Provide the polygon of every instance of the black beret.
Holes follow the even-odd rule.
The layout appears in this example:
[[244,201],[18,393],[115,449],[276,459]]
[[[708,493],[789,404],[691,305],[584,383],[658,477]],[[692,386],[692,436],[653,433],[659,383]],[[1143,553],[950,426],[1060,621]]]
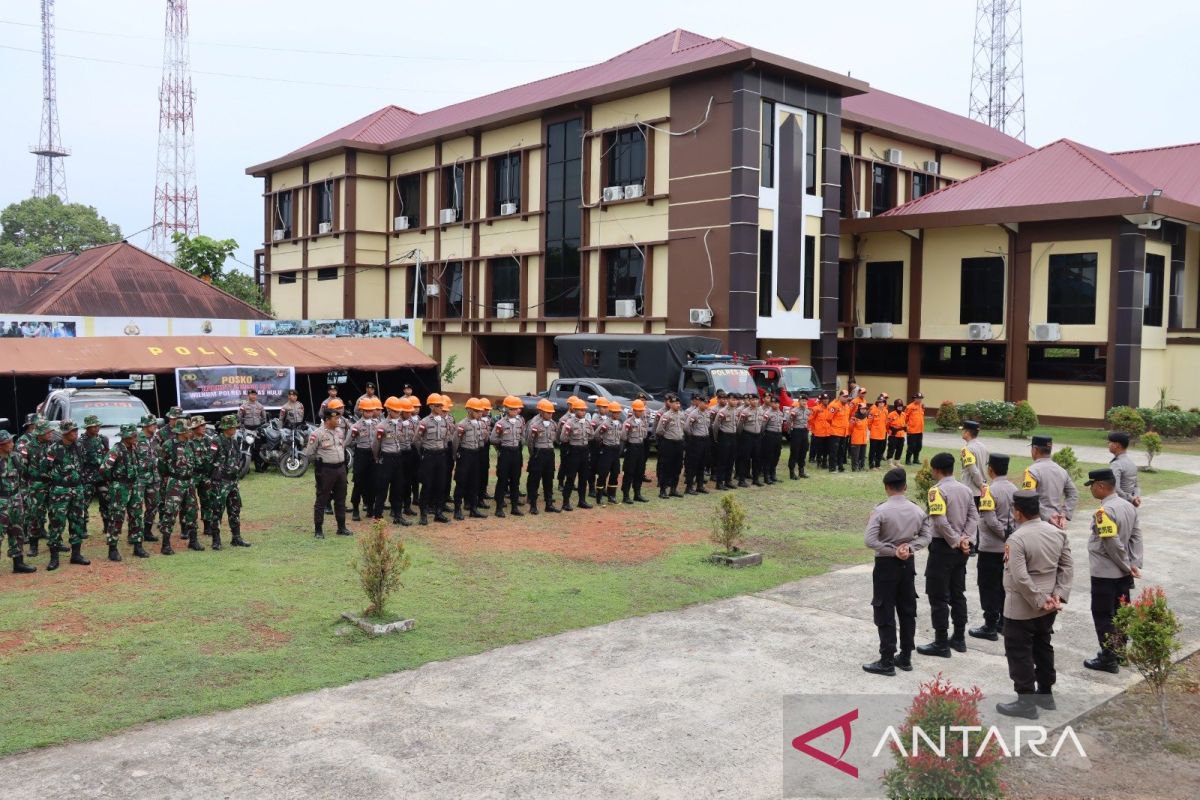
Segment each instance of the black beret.
[[945,452],[941,452],[934,455],[930,461],[930,467],[937,470],[945,472],[953,471],[955,462],[954,457],[950,454]]
[[1039,447],[1051,447],[1053,443],[1052,437],[1044,435],[1034,435],[1031,440],[1032,446]]
[[1038,516],[1040,512],[1040,502],[1037,492],[1033,490],[1019,490],[1013,494],[1013,507],[1019,510],[1027,517],[1034,518]]
[[1105,482],[1115,484],[1115,475],[1111,468],[1102,468],[1095,470],[1089,471],[1088,476],[1089,480],[1084,483],[1089,486],[1097,482]]
[[367,382],[366,384],[366,388],[371,389],[375,389],[376,387],[374,383],[372,382]]
[[978,421],[970,420],[965,420],[962,425],[962,429],[966,430],[970,430],[974,432],[978,432],[980,428],[980,424]]
[[1005,475],[1008,473],[1010,458],[1008,455],[1000,454],[989,454],[988,463],[997,475]]
[[907,484],[907,474],[903,468],[896,467],[889,470],[883,477],[883,482],[885,486],[898,486]]
[[1117,443],[1124,447],[1128,447],[1130,442],[1130,437],[1128,433],[1121,431],[1110,431],[1107,436],[1108,441]]

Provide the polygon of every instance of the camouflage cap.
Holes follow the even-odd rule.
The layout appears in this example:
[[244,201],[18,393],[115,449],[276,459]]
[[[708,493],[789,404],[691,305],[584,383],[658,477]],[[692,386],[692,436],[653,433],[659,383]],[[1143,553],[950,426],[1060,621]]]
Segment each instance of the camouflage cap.
[[178,434],[187,433],[189,429],[188,425],[183,419],[177,418],[171,427],[172,433]]
[[51,422],[44,419],[39,419],[35,425],[34,432],[37,437],[51,432],[53,429]]
[[98,416],[93,414],[91,414],[84,417],[83,424],[84,428],[91,427],[100,426],[101,422]]
[[188,424],[191,429],[196,429],[207,424],[207,420],[201,415],[193,415],[188,420]]
[[6,430],[0,429],[0,445],[2,445],[11,442],[13,438],[10,432]]
[[238,427],[238,419],[236,415],[232,414],[228,414],[223,416],[222,416],[218,424],[219,430],[225,430]]
[[166,415],[167,419],[174,419],[182,417],[183,415],[182,409],[178,406],[172,406],[168,411]]
[[158,420],[153,414],[142,415],[139,424],[142,427],[159,424]]
[[131,423],[127,423],[120,426],[120,438],[123,439],[135,437],[137,436],[137,427]]
[[61,421],[59,426],[60,432],[65,434],[70,431],[78,429],[78,425],[73,421],[69,419],[66,419]]
[[34,425],[42,418],[35,412],[26,415],[24,419],[24,426]]

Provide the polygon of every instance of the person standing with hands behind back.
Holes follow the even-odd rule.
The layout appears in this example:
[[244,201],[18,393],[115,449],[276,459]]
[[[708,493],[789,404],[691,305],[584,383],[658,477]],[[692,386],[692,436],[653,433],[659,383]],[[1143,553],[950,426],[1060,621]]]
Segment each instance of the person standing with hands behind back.
[[[926,656],[950,657],[951,651],[966,652],[965,629],[968,617],[965,595],[965,569],[969,551],[978,527],[979,517],[969,490],[953,477],[955,462],[951,454],[942,452],[932,456],[930,467],[937,484],[929,490],[928,501],[933,533],[933,538],[927,563],[925,591],[929,599],[935,641],[918,647],[917,652]],[[952,637],[947,635],[951,619],[954,625]]]
[[1094,514],[1088,546],[1089,564],[1091,579],[1091,612],[1101,652],[1083,663],[1086,668],[1115,674],[1119,672],[1119,663],[1112,639],[1115,634],[1113,617],[1121,602],[1132,598],[1135,578],[1139,577],[1142,564],[1142,536],[1136,508],[1117,494],[1116,476],[1111,468],[1090,471],[1088,485],[1094,498],[1101,501],[1101,506]]

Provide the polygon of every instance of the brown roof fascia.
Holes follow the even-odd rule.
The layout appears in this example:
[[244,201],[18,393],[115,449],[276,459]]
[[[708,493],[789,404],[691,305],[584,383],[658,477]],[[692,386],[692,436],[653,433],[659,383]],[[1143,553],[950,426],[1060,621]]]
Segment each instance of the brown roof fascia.
[[339,140],[307,152],[299,152],[249,167],[244,172],[254,177],[262,177],[273,171],[298,165],[311,158],[328,156],[344,148],[391,154],[425,145],[449,136],[458,136],[469,130],[485,130],[535,117],[547,110],[585,101],[603,101],[615,96],[628,95],[633,89],[646,90],[668,84],[676,78],[717,70],[746,62],[758,62],[803,75],[806,79],[841,88],[844,95],[864,94],[870,86],[865,82],[753,48],[747,48],[715,55],[699,61],[670,67],[659,71],[548,99],[437,129],[410,139],[404,137],[384,145],[355,142],[351,140]]
[[922,132],[843,109],[842,120],[864,126],[869,130],[878,130],[915,144],[933,146],[952,153],[975,159],[980,159],[1000,163],[1011,160],[1016,157],[967,146],[961,142]]
[[[960,227],[973,225],[1015,223],[1117,216],[1151,213],[1175,215],[1155,206],[1152,197],[1149,209],[1144,207],[1145,200],[1142,196],[1101,200],[942,212],[888,215],[863,219],[845,219],[841,221],[841,232],[850,234],[895,230]],[[1190,210],[1191,216],[1200,213],[1200,209],[1182,204],[1175,204]]]

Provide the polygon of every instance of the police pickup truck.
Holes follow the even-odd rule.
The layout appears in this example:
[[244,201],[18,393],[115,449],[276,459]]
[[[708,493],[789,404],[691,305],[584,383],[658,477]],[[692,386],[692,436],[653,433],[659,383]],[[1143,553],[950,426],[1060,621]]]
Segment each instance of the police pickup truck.
[[127,423],[139,425],[143,416],[151,413],[144,402],[129,391],[134,381],[126,379],[53,379],[49,393],[37,409],[41,416],[54,423],[70,418],[82,428],[84,417],[95,414],[101,420],[101,433],[111,442],[118,441],[120,426]]

